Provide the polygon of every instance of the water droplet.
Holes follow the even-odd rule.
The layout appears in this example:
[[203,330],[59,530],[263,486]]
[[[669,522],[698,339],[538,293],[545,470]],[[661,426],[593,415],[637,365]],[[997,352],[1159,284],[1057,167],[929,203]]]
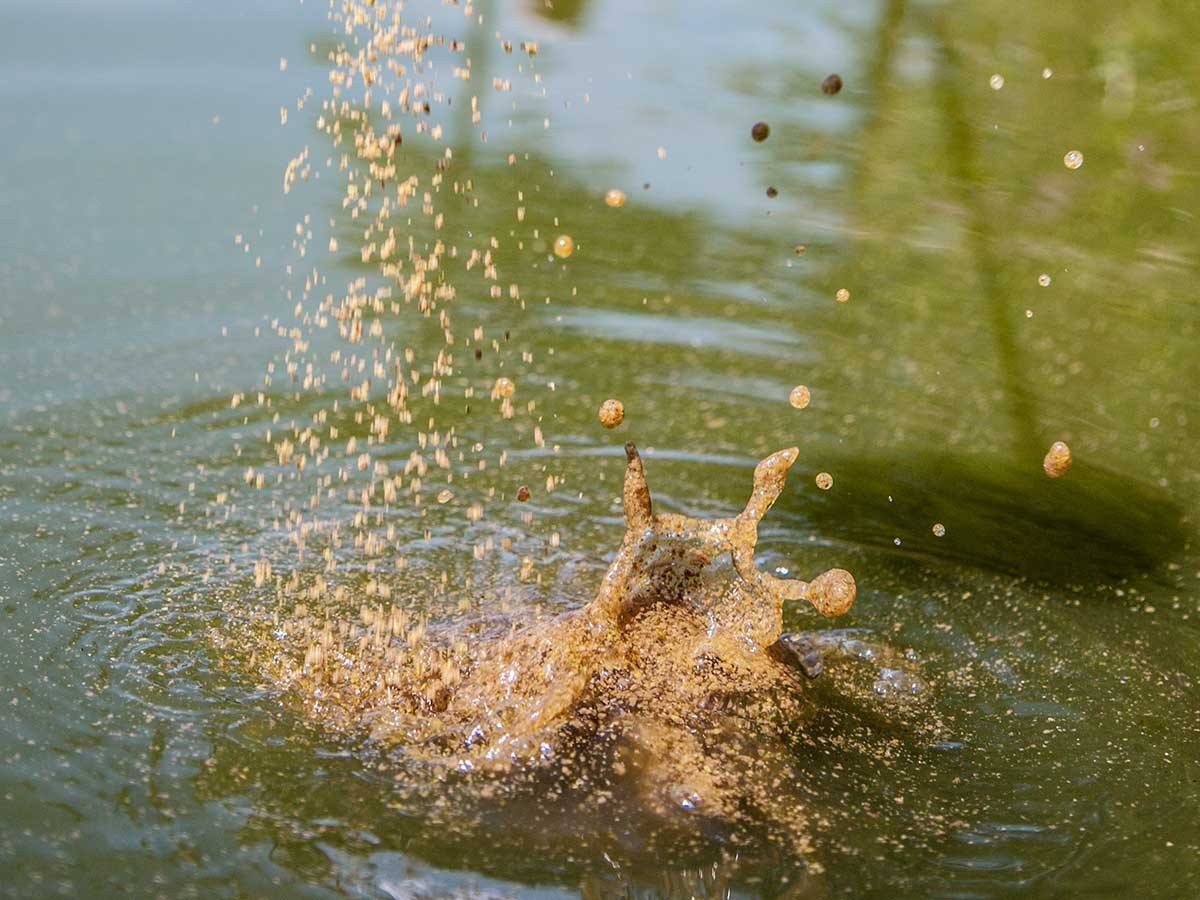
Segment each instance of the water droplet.
[[932,533],[937,537],[943,537],[946,533],[946,527],[941,523],[939,522],[932,525]]
[[1082,152],[1075,150],[1071,150],[1065,154],[1063,160],[1064,164],[1068,169],[1075,170],[1081,167],[1084,160]]
[[1057,478],[1062,476],[1071,468],[1073,461],[1069,446],[1064,441],[1057,441],[1052,444],[1043,461],[1043,468],[1047,476],[1051,478]]
[[1051,283],[1051,275],[1044,273],[1038,276],[1038,282],[1040,286],[1044,287],[1048,287]]
[[752,126],[751,133],[753,140],[760,143],[766,140],[770,133],[769,125],[765,122],[759,121]]
[[612,208],[619,208],[624,206],[626,202],[626,194],[619,189],[614,188],[609,190],[605,196],[605,203]]
[[998,91],[1004,87],[1005,81],[1004,77],[1001,74],[997,73],[991,76],[989,80],[989,84],[992,89]]
[[842,78],[838,74],[834,73],[827,76],[821,83],[821,89],[824,94],[831,96],[835,95],[840,92],[843,86]]
[[816,475],[815,480],[816,486],[822,490],[829,490],[833,485],[833,478],[831,474],[826,472],[821,472]]
[[837,289],[835,296],[835,300],[840,303],[845,303],[849,301],[850,297],[850,293],[848,289],[844,288]]
[[557,237],[554,242],[553,249],[556,256],[564,259],[572,255],[574,248],[574,244],[573,239],[568,235],[564,234]]
[[791,406],[797,409],[803,409],[807,407],[811,400],[811,394],[809,388],[804,385],[798,385],[791,390],[789,397],[789,402]]
[[603,426],[610,429],[618,426],[623,422],[624,416],[624,408],[623,403],[619,400],[610,398],[604,401],[599,408],[598,415],[600,421]]

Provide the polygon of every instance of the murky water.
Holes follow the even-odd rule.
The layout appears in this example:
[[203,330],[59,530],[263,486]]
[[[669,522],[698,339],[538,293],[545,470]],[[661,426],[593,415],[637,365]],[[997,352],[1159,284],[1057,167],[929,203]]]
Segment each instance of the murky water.
[[[447,218],[447,241],[499,239],[502,298],[465,290],[453,301],[460,342],[482,327],[482,359],[459,349],[462,377],[479,386],[472,411],[458,392],[439,407],[437,433],[486,447],[487,469],[445,484],[428,476],[423,505],[394,504],[386,555],[338,554],[337,583],[380,602],[382,585],[437,627],[489,637],[518,619],[578,608],[592,598],[622,536],[620,489],[626,439],[642,447],[659,510],[713,518],[741,510],[756,460],[791,443],[801,448],[788,487],[760,529],[758,568],[808,577],[837,564],[855,572],[858,603],[835,624],[788,605],[783,625],[826,653],[824,675],[800,682],[816,713],[785,740],[793,781],[777,794],[784,819],[802,807],[814,870],[797,880],[786,852],[731,844],[722,828],[648,826],[632,799],[616,814],[530,791],[489,806],[448,778],[415,792],[384,749],[307,716],[246,663],[244,629],[280,606],[273,579],[297,563],[287,524],[312,498],[312,473],[285,478],[274,443],[303,431],[334,397],[285,377],[295,306],[313,265],[333,291],[373,270],[325,247],[329,219],[343,250],[356,246],[329,175],[282,195],[283,166],[307,143],[317,171],[332,151],[296,98],[326,89],[330,23],[314,4],[126,4],[14,4],[0,11],[0,213],[0,892],[9,895],[574,895],[1053,896],[1116,893],[1186,897],[1200,872],[1200,727],[1197,722],[1200,597],[1195,515],[1200,492],[1195,223],[1200,116],[1191,72],[1194,16],[1141,5],[1048,4],[1017,16],[1007,4],[644,7],[619,3],[481,3],[482,27],[454,7],[429,6],[438,32],[467,42],[472,78],[458,87],[447,66],[436,79],[452,102],[440,110],[456,169],[473,177],[480,206]],[[437,321],[393,315],[388,338],[432,356],[442,339]],[[417,445],[414,430],[396,428],[371,454],[401,469]],[[936,740],[900,713],[918,670]],[[350,551],[360,528],[350,501],[325,509]],[[1071,471],[1048,480],[1041,461],[1056,439],[1071,445]],[[625,422],[610,433],[595,418],[606,397],[625,401]],[[487,395],[498,376],[516,382],[512,420]],[[317,234],[300,265],[294,227],[307,213]],[[410,168],[431,171],[436,157],[410,141]],[[327,360],[336,335],[305,335]],[[573,238],[569,258],[552,256],[559,233]],[[806,409],[788,403],[798,384],[811,391]],[[836,96],[820,91],[831,71],[845,82]],[[257,490],[247,468],[273,479]]]

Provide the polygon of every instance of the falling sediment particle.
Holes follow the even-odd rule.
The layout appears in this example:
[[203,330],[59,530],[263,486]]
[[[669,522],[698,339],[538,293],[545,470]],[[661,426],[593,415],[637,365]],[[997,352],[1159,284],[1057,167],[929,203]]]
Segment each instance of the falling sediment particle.
[[624,206],[626,202],[626,196],[624,192],[619,189],[614,188],[606,192],[605,199],[605,203],[611,208],[620,208]]
[[751,129],[751,135],[753,140],[760,143],[764,141],[769,137],[770,131],[769,125],[765,122],[761,121],[754,124]]
[[830,490],[833,485],[833,478],[831,474],[827,472],[819,472],[815,478],[815,482],[818,488],[824,491]]
[[508,399],[513,397],[515,393],[516,387],[515,383],[507,377],[502,376],[497,378],[494,384],[492,394],[492,399]]
[[943,537],[946,533],[945,525],[939,522],[932,525],[932,533],[937,537]]
[[623,403],[619,400],[610,398],[604,401],[601,405],[598,412],[598,418],[603,427],[610,429],[615,428],[623,422],[624,418],[624,408]]
[[833,73],[824,78],[821,84],[821,89],[824,94],[831,96],[838,94],[843,86],[843,81],[839,74]]
[[844,288],[839,288],[835,294],[835,300],[839,303],[845,303],[849,301],[850,297],[850,293],[848,289]]
[[574,240],[568,235],[564,234],[558,236],[554,242],[553,249],[556,256],[564,259],[570,257],[574,250]]
[[1073,461],[1069,446],[1064,441],[1056,441],[1050,447],[1043,460],[1043,469],[1046,475],[1051,478],[1058,478],[1064,475],[1071,468]]
[[1084,159],[1082,152],[1075,150],[1070,150],[1064,156],[1063,161],[1065,166],[1071,170],[1077,170],[1082,166]]
[[798,385],[791,390],[789,397],[789,402],[792,407],[799,410],[804,409],[809,406],[811,399],[811,393],[809,388],[804,385]]
[[518,502],[527,502],[531,497],[531,493],[530,488],[526,485],[520,485],[516,492],[516,498]]

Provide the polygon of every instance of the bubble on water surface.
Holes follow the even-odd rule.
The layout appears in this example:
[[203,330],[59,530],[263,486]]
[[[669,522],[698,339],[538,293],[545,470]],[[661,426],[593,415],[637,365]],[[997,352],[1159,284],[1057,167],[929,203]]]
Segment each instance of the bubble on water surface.
[[1051,283],[1052,280],[1050,274],[1043,273],[1038,276],[1038,282],[1040,286],[1044,287],[1048,287]]
[[811,398],[811,393],[809,388],[804,385],[798,385],[791,390],[789,397],[789,402],[791,406],[797,409],[804,409],[810,404]]
[[449,489],[442,489],[437,495],[436,499],[439,504],[445,504],[452,500],[454,495]]
[[564,259],[571,256],[575,247],[573,239],[568,235],[564,234],[558,236],[554,242],[553,249],[556,256]]
[[849,301],[850,297],[850,291],[845,288],[839,288],[835,294],[835,300],[840,303],[845,303]]
[[507,377],[502,376],[496,379],[493,388],[493,395],[498,398],[510,398],[515,395],[516,387],[515,383]]
[[939,522],[932,525],[932,533],[937,537],[943,537],[946,533],[946,527],[941,523]]
[[815,477],[815,482],[818,488],[827,491],[833,486],[833,476],[827,472],[820,472]]
[[989,85],[993,90],[998,91],[1004,87],[1005,81],[1003,75],[998,73],[991,75],[989,81]]
[[1064,164],[1068,169],[1073,170],[1079,169],[1083,165],[1084,159],[1082,152],[1075,150],[1070,150],[1064,156],[1063,160]]

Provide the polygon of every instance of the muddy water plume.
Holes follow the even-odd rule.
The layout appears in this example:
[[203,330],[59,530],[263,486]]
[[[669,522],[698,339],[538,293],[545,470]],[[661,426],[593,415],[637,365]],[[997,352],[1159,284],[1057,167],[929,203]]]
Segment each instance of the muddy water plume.
[[[550,616],[514,586],[537,585],[536,566],[525,556],[515,572],[498,572],[521,539],[495,514],[532,490],[509,476],[510,452],[520,450],[545,460],[532,492],[547,495],[562,487],[551,425],[556,383],[520,340],[527,289],[504,275],[554,235],[526,221],[527,189],[499,200],[470,160],[488,140],[470,56],[486,40],[517,61],[515,76],[537,90],[536,44],[495,33],[472,6],[463,7],[463,38],[438,33],[398,3],[350,2],[330,7],[337,41],[317,51],[328,64],[328,96],[303,95],[280,120],[310,116],[321,146],[303,145],[284,170],[284,192],[324,191],[323,212],[297,218],[285,296],[291,312],[272,321],[269,336],[284,343],[257,387],[233,395],[230,412],[262,429],[263,447],[250,451],[240,482],[218,497],[210,516],[219,525],[252,508],[277,541],[257,537],[253,587],[215,638],[229,659],[308,721],[345,739],[387,777],[388,800],[464,842],[472,834],[549,854],[618,853],[652,861],[661,853],[740,854],[783,872],[820,869],[813,831],[830,825],[813,814],[804,756],[815,744],[858,755],[864,766],[883,765],[934,741],[944,732],[916,663],[890,648],[848,635],[784,634],[784,607],[807,604],[823,616],[843,615],[853,604],[857,587],[848,571],[833,568],[805,582],[759,571],[754,560],[759,524],[781,492],[798,449],[780,450],[757,465],[746,509],[732,517],[705,519],[654,512],[640,454],[629,444],[622,496],[626,533],[589,603]],[[822,705],[832,697],[848,728],[840,735]],[[464,566],[429,575],[452,551],[467,558]],[[508,152],[508,169],[531,166],[529,153]],[[498,207],[525,230],[494,228]],[[528,197],[552,174],[530,169]],[[512,83],[495,78],[489,92],[508,95]],[[313,261],[327,248],[330,266]]]

